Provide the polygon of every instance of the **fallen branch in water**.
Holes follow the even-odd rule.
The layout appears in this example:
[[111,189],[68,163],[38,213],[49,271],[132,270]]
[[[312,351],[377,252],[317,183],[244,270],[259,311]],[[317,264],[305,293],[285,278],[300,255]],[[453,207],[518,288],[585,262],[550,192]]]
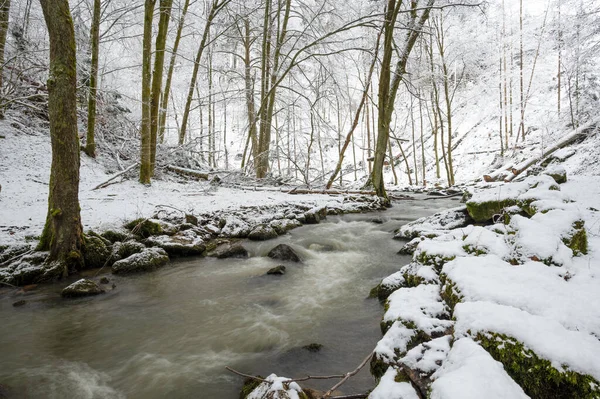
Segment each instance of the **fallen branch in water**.
[[362,362],[356,369],[350,372],[345,374],[345,377],[331,388],[323,395],[322,399],[324,399],[331,398],[331,394],[342,385],[351,377],[355,375],[372,359],[374,352],[371,352]]
[[[325,393],[320,399],[363,399],[368,397],[368,394],[358,394],[339,396],[331,396],[333,392],[346,382],[350,378],[358,373],[369,361],[373,355],[372,351],[361,363],[355,370],[342,375],[318,376],[308,376],[285,381],[286,383],[297,382],[312,380],[337,379],[342,379]],[[272,382],[260,377],[240,372],[226,365],[225,369],[235,374],[245,378],[249,378],[263,383],[272,384]]]

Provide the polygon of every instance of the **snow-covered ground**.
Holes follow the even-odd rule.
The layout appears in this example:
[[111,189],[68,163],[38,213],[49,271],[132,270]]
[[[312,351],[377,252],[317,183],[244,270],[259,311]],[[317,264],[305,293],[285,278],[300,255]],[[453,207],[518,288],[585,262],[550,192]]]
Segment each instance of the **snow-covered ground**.
[[[205,213],[249,206],[272,206],[303,203],[312,206],[340,203],[344,199],[323,195],[294,195],[276,191],[255,191],[251,189],[243,190],[214,186],[202,181],[190,182],[166,175],[164,180],[154,180],[151,186],[145,186],[131,179],[97,190],[92,189],[112,177],[100,163],[82,153],[80,175],[80,200],[83,229],[103,229],[120,226],[126,221],[142,217],[149,217],[164,205],[193,214]],[[48,186],[51,161],[51,149],[48,135],[43,133],[34,135],[26,134],[10,126],[9,121],[0,121],[0,129],[6,138],[0,139],[0,178],[0,244],[8,244],[21,241],[26,237],[36,237],[41,233],[47,212]]]

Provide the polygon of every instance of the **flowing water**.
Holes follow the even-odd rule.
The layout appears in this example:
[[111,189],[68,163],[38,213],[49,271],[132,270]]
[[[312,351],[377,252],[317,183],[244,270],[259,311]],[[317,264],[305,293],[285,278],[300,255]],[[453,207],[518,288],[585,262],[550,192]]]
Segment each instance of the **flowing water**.
[[[97,297],[64,301],[59,295],[62,285],[49,285],[27,293],[0,290],[0,383],[9,387],[14,397],[39,398],[237,398],[243,379],[224,370],[226,365],[247,373],[267,375],[272,372],[291,377],[340,374],[353,370],[374,347],[381,336],[379,325],[383,310],[377,300],[367,298],[370,289],[410,259],[396,254],[403,242],[391,240],[391,232],[402,224],[453,204],[448,200],[402,201],[386,212],[332,217],[319,225],[303,226],[278,239],[260,243],[244,242],[251,255],[249,259],[225,259],[195,258],[179,260],[156,272],[127,277],[109,276],[116,289]],[[284,263],[288,272],[282,276],[265,276],[268,269],[282,263],[269,259],[265,254],[278,243],[288,243],[304,258],[304,264]],[[361,393],[374,386],[367,367],[341,388],[342,393]],[[336,379],[303,384],[314,388],[329,389]],[[311,352],[301,347],[313,343],[324,345],[320,352]],[[14,307],[13,302],[27,300],[24,306]]]

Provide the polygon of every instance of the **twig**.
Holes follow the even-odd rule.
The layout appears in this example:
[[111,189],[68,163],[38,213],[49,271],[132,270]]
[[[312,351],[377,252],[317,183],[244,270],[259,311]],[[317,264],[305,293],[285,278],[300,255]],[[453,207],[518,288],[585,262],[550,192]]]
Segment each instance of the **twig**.
[[4,284],[5,285],[13,288],[18,289],[19,287],[13,285],[2,281],[0,281],[0,284]]
[[242,373],[233,369],[228,366],[224,367],[229,371],[240,376],[253,379],[261,382],[265,382],[271,384],[271,381],[268,381],[259,377],[258,377],[251,375]]
[[345,377],[325,393],[322,398],[323,399],[331,398],[331,396],[332,392],[339,388],[342,385],[351,377],[355,375],[372,359],[374,352],[371,352],[362,362],[356,369],[351,372],[345,374]]

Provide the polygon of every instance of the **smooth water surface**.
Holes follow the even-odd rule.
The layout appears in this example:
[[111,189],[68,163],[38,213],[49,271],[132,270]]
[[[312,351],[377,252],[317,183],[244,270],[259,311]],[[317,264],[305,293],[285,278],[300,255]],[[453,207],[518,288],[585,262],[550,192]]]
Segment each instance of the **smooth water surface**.
[[[107,275],[117,288],[99,297],[71,300],[60,299],[61,285],[46,286],[28,293],[0,290],[0,383],[9,387],[16,398],[237,398],[243,379],[224,370],[226,365],[247,373],[266,375],[272,372],[291,377],[340,374],[353,370],[374,347],[381,336],[379,325],[383,310],[377,300],[367,299],[370,288],[410,260],[396,254],[403,242],[392,240],[391,232],[406,222],[455,204],[447,200],[419,201],[398,201],[393,208],[384,212],[333,217],[318,225],[303,226],[278,239],[260,243],[243,242],[252,255],[249,259],[221,260],[206,258],[190,258],[176,261],[156,272],[126,277]],[[304,258],[304,264],[284,263],[288,272],[282,276],[265,276],[266,270],[283,263],[266,258],[266,253],[278,243],[288,243]],[[342,387],[342,393],[361,393],[374,386],[368,367]],[[327,380],[303,385],[328,390],[337,380]],[[322,351],[312,353],[301,347],[311,343],[323,344]],[[24,306],[14,307],[13,302],[27,300]]]

